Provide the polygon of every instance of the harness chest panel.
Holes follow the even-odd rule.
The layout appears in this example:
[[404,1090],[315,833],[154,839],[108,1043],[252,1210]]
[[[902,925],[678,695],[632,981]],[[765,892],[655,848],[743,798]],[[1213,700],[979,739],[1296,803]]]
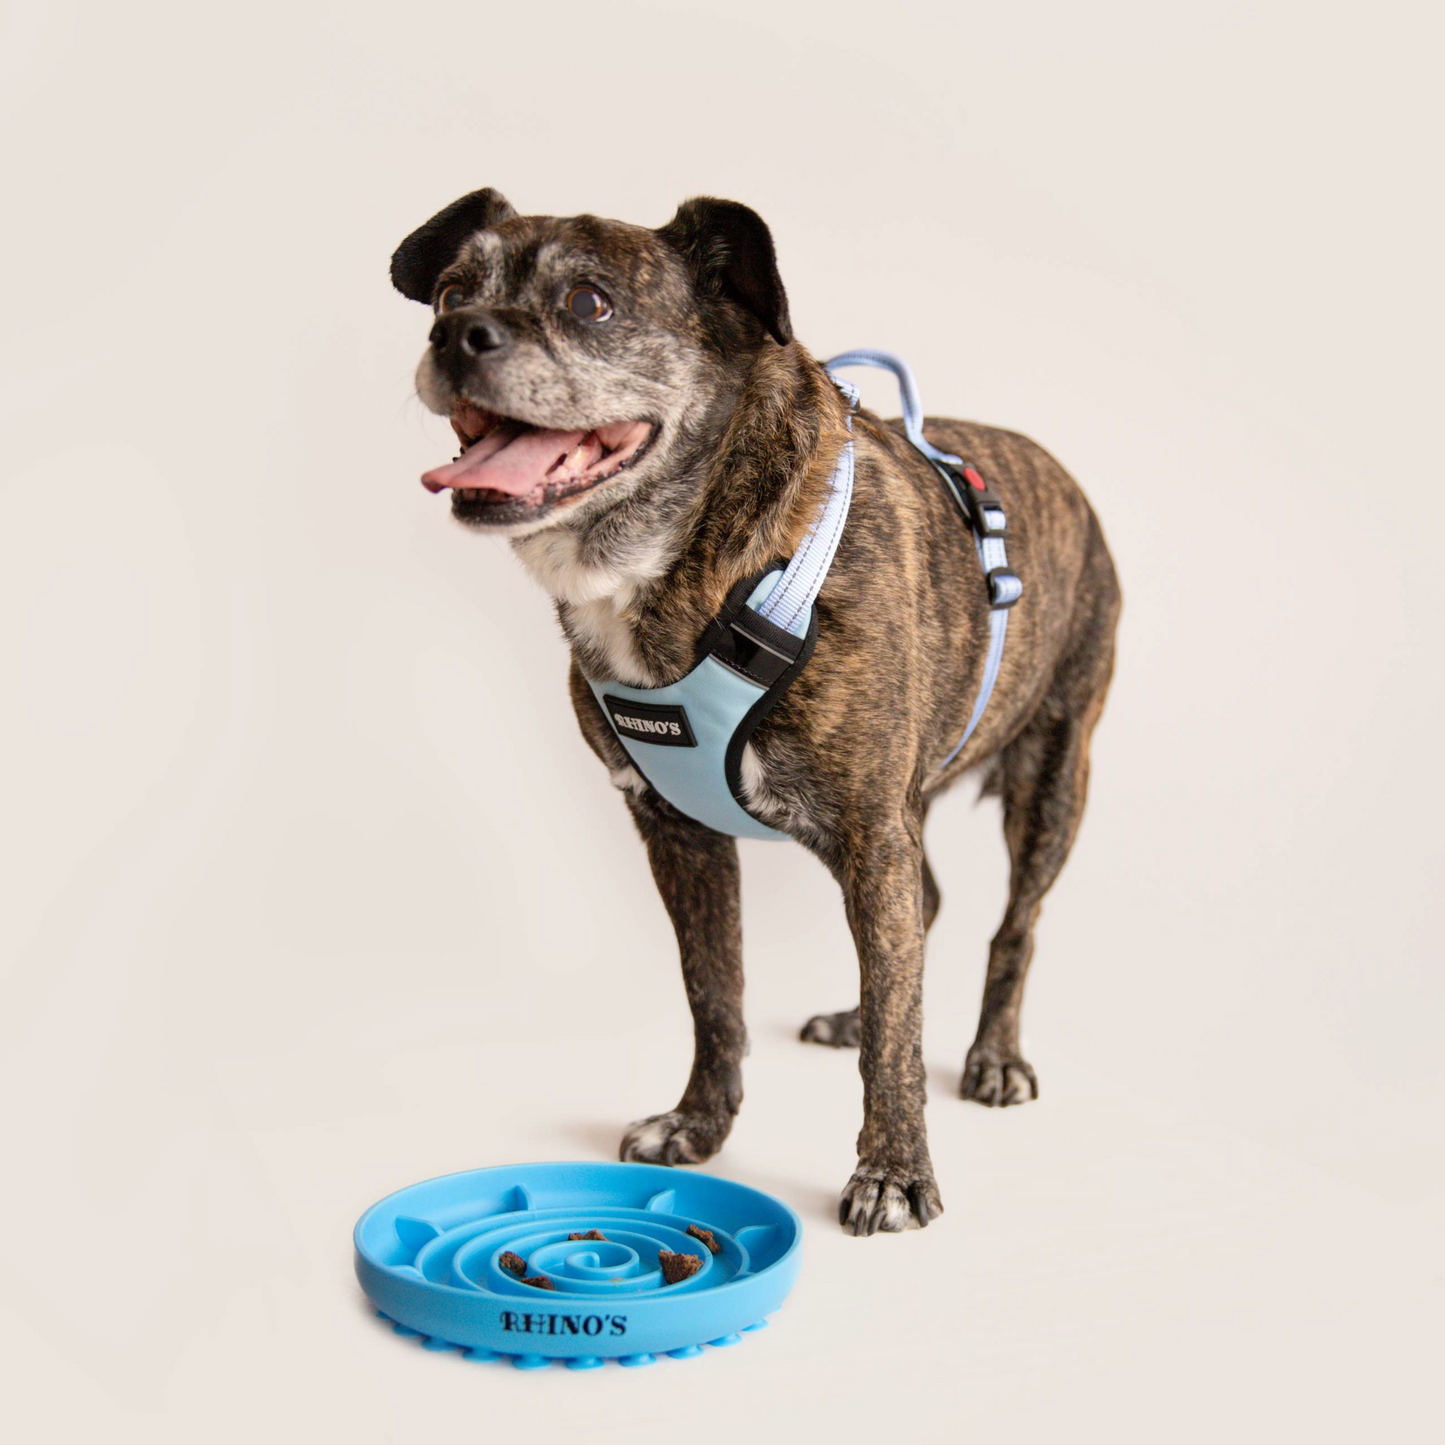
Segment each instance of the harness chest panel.
[[740,596],[732,597],[707,634],[718,639],[691,671],[675,683],[659,688],[638,688],[586,679],[629,757],[646,782],[682,812],[717,831],[741,837],[776,839],[786,836],[754,817],[742,804],[741,754],[757,725],[811,655],[816,630],[810,605],[802,636],[779,629],[757,610],[778,589],[785,572],[776,568]]
[[[645,781],[680,812],[717,831],[735,836],[777,840],[788,836],[747,811],[741,773],[743,750],[759,723],[811,657],[817,628],[814,604],[824,583],[847,520],[854,480],[854,445],[850,435],[831,478],[828,498],[792,560],[738,586],[699,644],[700,661],[679,681],[660,688],[641,688],[586,678],[616,737]],[[998,674],[1009,610],[1022,592],[1020,580],[1008,570],[1004,544],[1006,525],[1002,507],[974,468],[930,445],[921,434],[922,411],[911,373],[903,361],[881,352],[858,351],[832,359],[826,366],[873,365],[891,369],[900,380],[908,439],[934,465],[973,532],[990,596],[990,641],[982,685],[964,735],[942,766],[957,756],[980,720]],[[857,391],[834,377],[849,403],[849,429]]]

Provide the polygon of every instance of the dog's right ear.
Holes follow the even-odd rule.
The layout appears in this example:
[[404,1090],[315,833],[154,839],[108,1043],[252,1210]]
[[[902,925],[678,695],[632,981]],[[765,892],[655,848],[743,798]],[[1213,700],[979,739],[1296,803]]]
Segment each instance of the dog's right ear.
[[429,304],[437,277],[456,256],[464,241],[474,233],[493,227],[518,214],[509,202],[494,188],[484,188],[456,200],[409,235],[398,247],[391,258],[390,273],[394,285],[406,298]]

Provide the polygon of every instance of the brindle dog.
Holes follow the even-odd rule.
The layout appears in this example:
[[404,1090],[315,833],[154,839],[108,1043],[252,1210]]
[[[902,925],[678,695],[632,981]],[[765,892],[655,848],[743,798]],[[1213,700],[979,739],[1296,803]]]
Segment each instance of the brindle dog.
[[[694,1065],[677,1107],[629,1127],[620,1157],[672,1164],[704,1161],[723,1144],[741,1101],[745,1029],[736,842],[678,813],[636,774],[582,675],[650,688],[678,679],[694,665],[694,646],[736,583],[791,555],[820,506],[845,437],[845,404],[819,363],[794,339],[768,228],[752,210],[732,202],[694,198],[657,231],[603,219],[521,216],[493,189],[462,197],[405,239],[391,262],[396,287],[437,312],[416,385],[426,405],[451,419],[465,452],[422,479],[432,491],[450,490],[453,517],[470,528],[508,534],[521,560],[551,593],[572,651],[571,699],[585,737],[625,796],[676,932],[695,1031]],[[973,543],[934,469],[904,440],[900,426],[864,411],[855,418],[856,486],[846,530],[819,601],[816,654],[754,734],[742,771],[750,810],[812,850],[839,880],[860,963],[860,1008],[810,1020],[804,1039],[860,1046],[865,1105],[858,1164],[841,1197],[840,1221],[856,1235],[927,1224],[942,1208],[926,1141],[921,1023],[924,940],[940,902],[922,839],[929,805],[957,779],[977,769],[1000,796],[1012,871],[1008,906],[991,946],[979,1028],[963,1068],[961,1095],[995,1107],[1037,1098],[1036,1074],[1019,1050],[1020,1005],[1041,902],[1067,857],[1084,809],[1090,737],[1110,683],[1120,594],[1103,534],[1080,489],[1058,463],[1026,437],[965,421],[929,420],[930,440],[974,463],[1007,507],[1011,564],[1023,580],[994,697],[967,748],[945,768],[980,686],[989,631],[986,590]]]

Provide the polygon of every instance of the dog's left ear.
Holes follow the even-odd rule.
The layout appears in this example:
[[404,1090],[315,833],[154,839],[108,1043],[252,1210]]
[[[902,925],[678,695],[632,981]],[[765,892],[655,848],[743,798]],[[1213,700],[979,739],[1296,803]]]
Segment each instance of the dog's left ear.
[[438,276],[456,256],[464,241],[474,233],[491,228],[516,215],[516,211],[501,193],[489,187],[471,193],[453,202],[408,236],[395,251],[391,259],[390,272],[393,284],[405,297],[428,304]]
[[741,203],[700,196],[683,202],[672,219],[656,233],[683,256],[691,267],[701,290],[728,298],[755,316],[779,345],[787,345],[793,338],[786,296],[777,267],[770,229],[757,213]]

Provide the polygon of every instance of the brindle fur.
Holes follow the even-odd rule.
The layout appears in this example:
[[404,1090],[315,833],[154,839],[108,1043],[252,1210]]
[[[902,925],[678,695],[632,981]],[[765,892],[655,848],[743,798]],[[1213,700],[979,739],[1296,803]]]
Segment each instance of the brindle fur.
[[[672,682],[692,667],[697,639],[735,583],[791,552],[817,510],[846,433],[843,403],[820,366],[792,336],[766,226],[731,202],[691,201],[659,232],[597,220],[517,217],[492,191],[454,205],[402,245],[393,268],[409,296],[463,278],[482,312],[502,316],[523,342],[472,376],[440,380],[424,358],[418,389],[441,412],[459,396],[536,424],[575,427],[639,415],[662,420],[657,442],[637,469],[539,522],[511,525],[522,560],[552,588],[573,653],[571,697],[585,739],[622,785],[676,933],[696,1038],[692,1071],[676,1109],[634,1123],[622,1141],[623,1159],[699,1163],[721,1147],[742,1099],[743,978],[736,842],[683,816],[637,778],[583,678],[583,671],[644,686]],[[994,1106],[1037,1097],[1035,1073],[1019,1052],[1019,1011],[1041,901],[1066,859],[1084,809],[1090,738],[1109,684],[1120,593],[1100,528],[1079,488],[1058,463],[1024,436],[967,422],[929,420],[929,439],[975,464],[1001,497],[1010,521],[1009,560],[1024,582],[994,696],[973,739],[946,769],[981,682],[988,635],[987,601],[975,548],[934,471],[891,423],[864,411],[855,418],[856,484],[849,522],[819,602],[816,654],[753,737],[750,800],[755,812],[813,851],[838,879],[860,960],[860,1008],[810,1020],[804,1038],[859,1045],[865,1109],[856,1170],[841,1195],[840,1221],[857,1235],[926,1224],[942,1209],[926,1142],[921,1028],[924,939],[940,901],[922,843],[930,803],[963,775],[980,768],[1001,798],[1012,872],[1007,909],[992,943],[979,1027],[964,1067],[961,1095]],[[570,275],[604,273],[624,324],[615,336],[571,335],[555,316],[557,287]]]

